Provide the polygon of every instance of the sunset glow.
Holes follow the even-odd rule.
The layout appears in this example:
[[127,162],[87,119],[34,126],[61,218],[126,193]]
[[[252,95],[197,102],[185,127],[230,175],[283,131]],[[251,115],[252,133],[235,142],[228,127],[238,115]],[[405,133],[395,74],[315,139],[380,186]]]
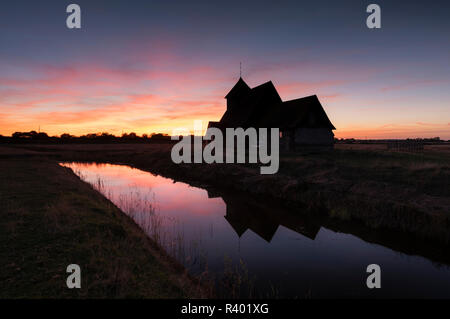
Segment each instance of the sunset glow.
[[[182,3],[172,6],[139,2],[129,6],[105,1],[78,1],[84,12],[82,30],[74,31],[63,27],[65,3],[50,1],[42,8],[36,3],[26,5],[27,11],[22,10],[21,1],[3,5],[0,15],[0,40],[4,45],[0,49],[0,135],[10,135],[17,131],[39,130],[53,136],[67,133],[78,135],[97,132],[150,134],[154,132],[170,133],[177,127],[192,128],[194,120],[213,121],[220,119],[226,107],[225,95],[239,78],[239,62],[243,64],[243,77],[251,87],[269,80],[273,81],[283,100],[317,94],[336,129],[335,136],[341,138],[376,138],[439,137],[450,140],[450,45],[448,39],[449,30],[445,15],[436,15],[420,5],[413,5],[408,12],[408,20],[402,20],[402,7],[391,2],[379,1],[387,13],[383,19],[383,28],[373,33],[364,26],[364,4],[348,1],[342,7],[324,11],[318,7],[337,6],[337,2],[321,1],[317,4],[278,5],[261,12],[245,10],[249,4],[232,7],[209,3],[193,8]],[[420,23],[409,23],[415,15]],[[406,34],[420,34],[416,39]]]

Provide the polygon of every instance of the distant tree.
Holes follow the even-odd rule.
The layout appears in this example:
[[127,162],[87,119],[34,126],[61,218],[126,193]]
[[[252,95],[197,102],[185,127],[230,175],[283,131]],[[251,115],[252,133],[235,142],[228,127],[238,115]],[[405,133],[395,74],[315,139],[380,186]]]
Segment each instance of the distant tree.
[[61,135],[60,138],[63,139],[70,139],[74,138],[74,136],[68,133],[65,133]]
[[36,137],[40,139],[44,139],[49,138],[48,134],[44,132],[41,132],[37,134]]
[[65,142],[73,142],[73,141],[85,143],[111,143],[123,141],[134,143],[143,142],[163,142],[170,140],[170,136],[164,133],[153,133],[149,136],[148,134],[143,134],[142,136],[138,136],[135,132],[127,133],[123,133],[121,137],[116,136],[107,132],[88,133],[77,137],[68,133],[64,133],[59,136],[54,136],[50,137],[47,133],[43,132],[29,131],[31,132],[15,132],[11,135],[13,140],[20,142],[30,142],[34,141],[39,142],[56,142],[60,141]]
[[12,134],[12,137],[15,138],[32,138],[37,136],[37,132],[35,131],[31,131],[29,132],[16,132]]
[[114,138],[115,136],[109,133],[105,132],[103,132],[102,134],[101,132],[101,137],[106,138]]
[[137,133],[132,132],[128,134],[127,133],[123,133],[121,138],[125,140],[136,140],[138,138],[136,134]]
[[90,133],[85,136],[87,139],[93,139],[97,138],[98,134],[97,136],[97,133]]
[[151,135],[151,139],[156,140],[163,140],[170,139],[170,138],[167,134],[163,133],[152,133]]

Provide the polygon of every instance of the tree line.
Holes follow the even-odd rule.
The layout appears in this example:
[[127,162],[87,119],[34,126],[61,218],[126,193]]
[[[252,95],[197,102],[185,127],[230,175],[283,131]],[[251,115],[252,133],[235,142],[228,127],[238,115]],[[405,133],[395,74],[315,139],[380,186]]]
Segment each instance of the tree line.
[[116,136],[107,132],[93,133],[77,136],[66,133],[62,134],[59,136],[50,136],[44,132],[29,131],[31,132],[16,132],[9,136],[4,136],[0,135],[0,142],[19,143],[31,143],[35,142],[44,143],[113,143],[117,142],[136,143],[152,143],[156,142],[161,143],[171,142],[171,138],[169,135],[162,133],[155,133],[139,135],[133,132],[129,133],[124,133],[120,136]]

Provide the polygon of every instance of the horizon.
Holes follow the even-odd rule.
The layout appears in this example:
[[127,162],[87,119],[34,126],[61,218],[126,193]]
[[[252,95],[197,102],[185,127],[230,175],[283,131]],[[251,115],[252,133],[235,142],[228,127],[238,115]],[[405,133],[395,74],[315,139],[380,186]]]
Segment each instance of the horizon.
[[[128,137],[133,134],[138,138],[151,138],[154,136],[170,137],[175,136],[185,136],[182,134],[175,135],[166,133],[158,132],[154,132],[138,134],[132,131],[128,132],[123,132],[118,135],[103,131],[95,132],[89,132],[84,134],[78,135],[73,135],[69,133],[64,133],[57,135],[51,135],[46,132],[41,131],[31,130],[32,131],[15,132],[10,135],[4,135],[0,134],[0,137],[13,138],[13,135],[18,133],[23,134],[28,134],[32,133],[45,135],[48,138],[62,138],[63,135],[68,135],[72,138],[85,138],[91,135],[95,135],[96,137],[100,137],[105,134],[110,137],[119,138]],[[409,137],[398,139],[393,138],[391,139],[387,138],[383,139],[382,138],[378,139],[360,138],[349,137],[343,138],[335,137],[336,140],[344,140],[367,141],[372,141],[405,140],[438,140],[441,142],[450,142],[450,138],[449,140],[444,139],[439,136],[434,136],[432,137]],[[190,136],[195,136],[202,137],[205,135],[195,135],[193,132],[195,131],[190,131]]]
[[242,61],[242,77],[252,87],[271,80],[284,101],[316,94],[334,126],[335,138],[376,139],[439,138],[450,141],[450,45],[448,38],[450,27],[445,8],[450,5],[444,1],[429,3],[409,0],[407,5],[382,0],[377,2],[382,7],[382,29],[370,30],[365,26],[366,7],[371,1],[317,1],[313,4],[302,1],[264,4],[259,2],[241,4],[230,2],[226,4],[199,2],[188,4],[184,2],[160,3],[113,1],[78,1],[82,14],[82,29],[70,30],[65,27],[65,9],[69,2],[53,1],[30,3],[21,0],[5,4],[0,14],[0,42],[9,44],[0,48],[0,135],[7,136],[17,132],[42,131],[51,136],[67,133],[78,136],[96,132],[150,134],[154,132],[169,134],[178,127],[192,127],[194,120],[217,121],[226,109],[225,96],[239,78]]

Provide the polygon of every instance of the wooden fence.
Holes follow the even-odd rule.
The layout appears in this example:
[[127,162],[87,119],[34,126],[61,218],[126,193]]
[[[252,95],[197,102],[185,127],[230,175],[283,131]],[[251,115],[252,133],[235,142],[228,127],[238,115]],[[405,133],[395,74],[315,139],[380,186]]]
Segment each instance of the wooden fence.
[[387,144],[387,149],[391,151],[408,152],[422,152],[424,149],[424,143],[420,141],[392,141]]

